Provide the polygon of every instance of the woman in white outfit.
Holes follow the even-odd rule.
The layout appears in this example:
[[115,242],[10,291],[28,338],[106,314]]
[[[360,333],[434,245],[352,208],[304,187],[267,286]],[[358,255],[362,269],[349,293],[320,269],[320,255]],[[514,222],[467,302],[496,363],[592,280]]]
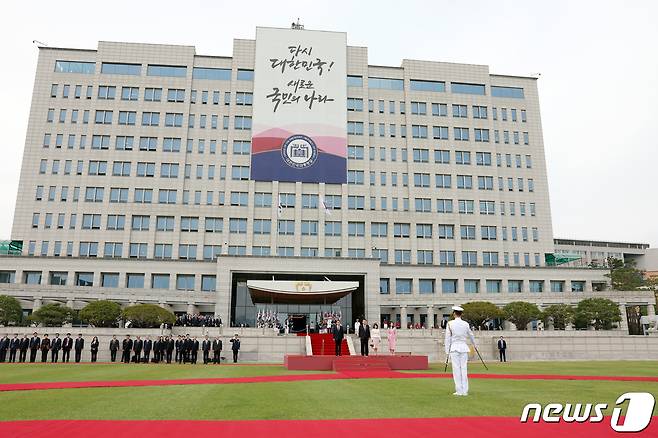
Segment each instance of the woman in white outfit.
[[463,308],[459,306],[452,307],[454,316],[454,320],[448,322],[445,333],[445,353],[450,355],[456,392],[452,395],[463,396],[468,395],[468,386],[467,365],[469,349],[466,341],[470,339],[472,345],[475,345],[475,339],[468,323],[461,319]]
[[374,323],[371,332],[371,347],[372,347],[375,354],[376,356],[378,353],[378,349],[381,342],[381,337],[379,327],[377,323]]

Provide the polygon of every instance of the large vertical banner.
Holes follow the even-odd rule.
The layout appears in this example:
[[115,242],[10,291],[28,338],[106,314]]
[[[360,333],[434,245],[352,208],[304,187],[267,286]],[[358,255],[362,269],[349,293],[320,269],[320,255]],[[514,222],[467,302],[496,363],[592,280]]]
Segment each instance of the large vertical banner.
[[341,184],[346,183],[347,153],[346,112],[346,34],[334,32],[264,28],[257,28],[252,136],[251,179],[263,181],[320,182]]

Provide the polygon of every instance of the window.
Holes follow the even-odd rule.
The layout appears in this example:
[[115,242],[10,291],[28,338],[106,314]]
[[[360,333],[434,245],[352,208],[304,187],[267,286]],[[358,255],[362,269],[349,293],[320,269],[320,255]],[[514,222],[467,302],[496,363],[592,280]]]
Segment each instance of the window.
[[461,94],[468,94],[485,95],[485,85],[479,84],[475,84],[461,83],[451,82],[451,92]]
[[565,286],[565,282],[563,281],[555,281],[551,280],[550,283],[551,288],[551,292],[564,292]]
[[137,101],[139,96],[139,88],[137,87],[127,87],[123,86],[121,90],[121,100],[130,101]]
[[347,175],[347,180],[348,184],[357,185],[363,185],[364,183],[364,171],[360,170],[348,170]]
[[416,236],[417,238],[426,239],[431,239],[433,234],[432,228],[432,224],[416,224]]
[[229,218],[229,232],[236,234],[246,234],[247,224],[247,218]]
[[482,253],[483,259],[483,266],[498,266],[498,252],[485,251]]
[[260,192],[256,192],[255,195],[254,199],[254,203],[256,207],[271,207],[272,203],[272,194],[270,193]]
[[162,89],[160,88],[145,88],[144,95],[144,101],[160,102],[162,97]]
[[363,87],[363,80],[362,76],[348,75],[347,76],[347,86],[350,87]]
[[253,228],[253,233],[256,234],[270,234],[271,232],[271,220],[269,219],[254,219]]
[[475,141],[478,142],[490,142],[489,131],[488,129],[480,129],[476,128],[474,129]]
[[108,86],[100,85],[98,88],[98,93],[97,95],[98,99],[111,100],[115,99],[116,93],[116,87],[114,86]]
[[542,280],[530,280],[529,283],[529,291],[535,293],[539,293],[543,292],[544,285],[544,281]]
[[435,184],[437,188],[451,188],[451,175],[447,174],[436,174],[435,177]]
[[420,279],[419,282],[419,293],[422,294],[434,294],[435,288],[435,280],[433,279]]
[[361,146],[348,145],[348,159],[359,160],[363,160],[364,158],[364,148],[365,147]]
[[457,291],[457,280],[453,279],[443,279],[442,282],[442,293],[456,293]]
[[455,127],[454,130],[454,140],[459,141],[468,141],[469,139],[469,128]]
[[409,85],[411,91],[434,92],[445,92],[445,82],[434,81],[422,80],[411,79]]
[[486,289],[487,293],[500,293],[502,288],[502,281],[500,280],[486,280]]
[[420,264],[433,264],[433,251],[431,250],[418,250],[417,253],[417,263]]
[[249,180],[250,171],[250,167],[248,166],[238,166],[234,165],[231,169],[231,179],[234,180]]
[[477,106],[473,105],[472,108],[473,114],[473,118],[480,119],[487,119],[487,107],[485,106]]
[[348,236],[363,237],[365,234],[365,223],[363,222],[348,222]]
[[410,224],[406,223],[394,223],[394,237],[408,238],[410,234]]
[[236,105],[247,106],[251,106],[253,103],[253,94],[249,92],[236,92]]
[[302,235],[313,236],[317,236],[318,232],[318,221],[312,220],[302,220],[301,225],[301,229]]
[[438,233],[439,239],[454,239],[454,225],[448,224],[439,224],[438,229]]
[[230,197],[230,205],[235,206],[247,206],[248,202],[248,192],[231,192]]
[[363,135],[363,122],[348,121],[347,124],[347,133],[350,135]]
[[573,281],[572,279],[571,284],[571,291],[574,292],[583,292],[585,288],[585,281]]
[[462,251],[462,266],[476,266],[477,264],[477,252],[475,251]]
[[442,250],[440,251],[439,252],[439,261],[440,265],[445,266],[454,266],[455,264],[455,251],[449,250]]
[[249,141],[244,141],[234,140],[233,143],[233,154],[238,155],[248,155],[250,154],[251,146],[251,142]]
[[212,292],[216,291],[216,276],[214,275],[202,275],[201,278],[201,291],[208,292]]
[[159,126],[159,121],[160,113],[158,112],[143,112],[142,115],[142,126]]
[[412,101],[411,104],[411,114],[414,115],[426,115],[427,113],[427,104],[424,102],[416,102]]
[[95,115],[95,123],[98,124],[112,124],[113,111],[109,110],[96,110]]
[[467,118],[468,111],[467,109],[467,105],[452,104],[452,113],[453,117],[460,118]]
[[471,152],[467,151],[455,151],[455,158],[456,164],[466,165],[470,165],[471,163]]
[[89,287],[93,286],[93,273],[91,272],[76,272],[75,275],[75,285],[78,286],[82,286]]
[[402,278],[396,278],[396,294],[411,294],[412,292],[412,279]]
[[524,97],[524,92],[523,88],[509,87],[495,86],[491,85],[491,95],[494,97],[510,98],[514,98],[523,99]]
[[277,226],[279,235],[294,235],[295,229],[295,221],[293,220],[278,220]]
[[147,67],[147,75],[150,76],[173,77],[186,77],[187,73],[187,67],[183,66],[152,65],[150,63]]
[[434,162],[438,164],[450,164],[450,151],[448,150],[434,150]]
[[326,221],[325,224],[325,236],[341,236],[342,224],[341,222],[335,221]]
[[181,216],[180,230],[184,232],[197,232],[198,230],[198,226],[199,218],[197,217],[189,217],[183,216],[182,218]]
[[521,280],[508,280],[508,292],[513,293],[519,293],[523,291],[523,281]]
[[279,206],[282,208],[294,208],[295,206],[295,194],[293,193],[280,193],[279,196]]
[[372,89],[398,90],[400,91],[404,89],[404,83],[403,79],[380,78],[376,77],[368,77],[368,87]]
[[119,114],[118,124],[121,125],[135,125],[136,121],[136,112],[134,111],[120,111]]
[[[387,234],[388,224],[384,222],[372,222],[371,225],[371,237],[387,237]],[[335,222],[338,223],[340,222]]]
[[223,80],[230,81],[231,77],[231,69],[220,68],[193,67],[193,79],[216,80]]
[[347,98],[347,110],[349,111],[362,112],[363,110],[363,99],[361,98]]
[[425,139],[429,136],[428,135],[427,125],[412,125],[412,137],[415,138],[420,138]]
[[239,130],[250,130],[252,126],[252,118],[249,116],[236,116],[238,115],[234,116],[234,129]]
[[457,188],[460,189],[472,189],[472,176],[468,175],[457,175]]

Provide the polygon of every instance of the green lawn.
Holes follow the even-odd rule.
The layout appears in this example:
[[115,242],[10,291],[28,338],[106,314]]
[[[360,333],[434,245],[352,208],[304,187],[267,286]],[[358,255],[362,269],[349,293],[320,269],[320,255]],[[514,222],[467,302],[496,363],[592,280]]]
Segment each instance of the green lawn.
[[[426,379],[366,379],[258,383],[246,384],[72,389],[0,392],[0,420],[57,419],[305,419],[470,416],[495,415],[519,416],[525,404],[533,402],[608,403],[611,408],[617,397],[624,392],[650,391],[658,398],[658,383],[597,381],[561,381],[486,379],[471,379],[470,397],[453,397],[454,386],[451,378],[430,378]],[[101,380],[155,379],[301,374],[299,371],[287,371],[280,365],[254,366],[131,365],[113,364],[81,365],[7,364],[0,366],[0,383]],[[631,375],[658,376],[658,365],[652,362],[630,361],[626,362],[546,362],[490,363],[490,373],[534,374]],[[484,372],[482,365],[471,364],[470,372]],[[432,364],[431,371],[443,372],[443,364]]]
[[299,419],[429,417],[456,416],[519,416],[524,405],[531,402],[555,402],[608,403],[610,407],[621,393],[632,391],[650,391],[658,398],[658,383],[627,382],[475,380],[471,380],[470,397],[453,397],[452,379],[431,379],[373,379],[246,384],[119,388],[100,388],[9,392],[0,394],[0,419],[7,420],[51,419],[198,419]]
[[164,364],[160,365],[132,364],[36,364],[3,364],[0,368],[0,384],[11,383],[78,381],[136,380],[203,378],[267,376],[272,375],[300,374],[309,373],[308,371],[288,371],[281,365],[227,365],[205,365],[201,364],[193,365]]
[[[468,366],[471,373],[519,374],[546,374],[569,375],[604,376],[658,376],[658,362],[652,361],[570,361],[552,362],[548,361],[540,362],[509,362],[505,363],[495,362],[487,362],[488,370],[478,362],[471,361]],[[432,363],[428,371],[443,373],[445,365],[444,363]],[[447,372],[451,372],[450,365]]]

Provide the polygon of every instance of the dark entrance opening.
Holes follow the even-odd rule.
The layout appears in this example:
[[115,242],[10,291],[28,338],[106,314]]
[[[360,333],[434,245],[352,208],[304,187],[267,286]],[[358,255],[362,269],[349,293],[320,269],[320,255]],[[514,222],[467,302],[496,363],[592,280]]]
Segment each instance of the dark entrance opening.
[[291,321],[292,319],[292,324],[291,331],[295,333],[302,332],[304,332],[306,329],[307,320],[307,316],[302,314],[293,314],[295,315],[290,315]]

